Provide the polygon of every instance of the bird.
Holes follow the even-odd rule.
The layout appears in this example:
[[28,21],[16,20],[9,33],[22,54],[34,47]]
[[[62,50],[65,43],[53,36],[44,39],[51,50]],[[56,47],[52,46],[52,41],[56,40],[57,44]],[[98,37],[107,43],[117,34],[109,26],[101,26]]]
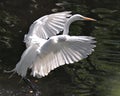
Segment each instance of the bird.
[[[33,23],[31,26],[29,31],[25,38],[28,37],[27,39],[31,39],[25,42],[28,46],[29,45],[26,49],[23,53],[20,60],[16,65],[16,67],[11,71],[19,74],[22,78],[26,77],[26,76],[28,69],[31,69],[31,75],[34,77],[41,78],[46,76],[51,72],[49,71],[53,70],[58,67],[67,64],[71,64],[85,58],[93,52],[95,47],[96,47],[95,42],[96,44],[95,38],[91,36],[70,36],[69,33],[69,27],[71,23],[77,20],[86,20],[97,21],[94,19],[83,16],[79,14],[72,15],[68,14],[71,12],[61,12],[63,13],[58,13],[50,15],[46,15],[44,18],[44,16]],[[57,17],[60,18],[59,21],[63,18],[65,18],[63,26],[61,29],[57,28],[59,29],[56,28],[57,31],[53,30],[51,26],[48,27],[47,25],[49,24],[46,24],[52,22],[55,20],[55,23],[58,19],[53,19]],[[45,26],[40,26],[36,25],[36,22],[38,23],[39,20],[41,21],[40,23]],[[61,35],[56,35],[62,30],[63,30],[63,34]],[[64,17],[58,17],[65,13]],[[42,28],[44,27],[45,29],[43,30],[39,29]],[[67,16],[68,15],[71,17],[67,18]],[[45,18],[47,18],[48,21],[47,22]],[[46,28],[47,28],[49,29],[48,31]],[[28,45],[28,43],[30,40],[30,42]],[[53,21],[51,20],[52,18],[53,20]],[[38,28],[39,26],[40,28]],[[48,32],[49,31],[51,32]],[[54,32],[56,33],[53,33]]]

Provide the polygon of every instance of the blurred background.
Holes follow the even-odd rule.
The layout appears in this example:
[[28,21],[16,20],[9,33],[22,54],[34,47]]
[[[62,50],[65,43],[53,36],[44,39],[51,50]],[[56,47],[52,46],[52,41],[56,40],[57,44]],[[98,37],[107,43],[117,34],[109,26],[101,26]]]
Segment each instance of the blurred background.
[[70,35],[75,35],[77,36],[82,35],[86,35],[95,37],[97,41],[97,46],[94,53],[87,58],[77,63],[69,65],[62,66],[54,70],[46,77],[40,79],[29,77],[36,85],[43,95],[40,96],[120,96],[120,0],[0,0],[0,96],[33,96],[31,90],[21,79],[16,73],[13,77],[9,79],[10,74],[4,73],[4,70],[10,70],[14,68],[16,64],[19,60],[22,54],[25,49],[25,45],[23,42],[24,35],[28,32],[30,25],[37,19],[44,15],[64,11],[72,11],[73,15],[77,13],[86,16],[93,18],[97,20],[97,22],[82,22],[78,21],[73,23],[70,27]]

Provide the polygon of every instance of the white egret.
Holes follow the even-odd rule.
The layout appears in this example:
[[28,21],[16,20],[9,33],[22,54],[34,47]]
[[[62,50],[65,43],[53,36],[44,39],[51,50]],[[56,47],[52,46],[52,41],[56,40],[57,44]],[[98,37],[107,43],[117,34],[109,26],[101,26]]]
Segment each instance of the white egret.
[[[30,44],[28,48],[26,49],[22,55],[20,60],[12,71],[19,73],[17,74],[24,78],[26,75],[28,69],[31,69],[31,75],[33,75],[33,77],[37,77],[40,78],[46,76],[52,70],[62,65],[77,62],[82,59],[85,58],[94,51],[95,43],[94,38],[90,36],[70,36],[68,35],[69,29],[70,24],[74,21],[79,20],[90,20],[95,21],[94,19],[82,16],[82,15],[77,14],[72,16],[65,22],[63,35],[54,36],[50,35],[49,36],[53,36],[47,40],[45,39],[48,38],[48,35],[40,35],[43,34],[51,34],[50,32],[54,32],[53,30],[48,28],[49,30],[43,33],[40,33],[44,31],[43,30],[34,28],[34,31],[30,31],[31,37],[31,41],[35,43]],[[56,31],[54,35],[59,32]],[[44,27],[47,26],[45,23]],[[32,30],[32,27],[29,29]],[[61,31],[62,27],[60,30],[57,31]],[[34,22],[33,25],[31,26],[34,26]],[[49,33],[46,32],[50,31]],[[49,19],[51,20],[50,17]],[[59,18],[61,18],[60,16]],[[46,28],[45,30],[47,30]]]

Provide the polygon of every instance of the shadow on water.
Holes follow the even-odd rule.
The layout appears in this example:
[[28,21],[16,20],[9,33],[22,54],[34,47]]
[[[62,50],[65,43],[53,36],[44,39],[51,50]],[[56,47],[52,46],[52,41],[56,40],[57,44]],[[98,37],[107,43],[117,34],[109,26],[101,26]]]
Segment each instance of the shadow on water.
[[61,0],[48,0],[50,1],[38,0],[15,0],[11,1],[7,0],[1,0],[0,3],[0,54],[1,52],[0,61],[0,96],[33,96],[31,89],[29,89],[23,81],[20,81],[20,77],[18,75],[14,75],[10,80],[8,78],[10,74],[6,74],[2,71],[7,70],[11,70],[15,65],[18,60],[19,60],[22,53],[25,48],[25,46],[22,41],[25,33],[27,33],[29,27],[32,22],[41,16],[49,13],[67,10],[71,10],[74,13],[78,13],[90,17],[97,19],[97,22],[76,22],[71,25],[70,30],[70,35],[88,35],[96,37],[97,42],[97,46],[94,53],[89,57],[77,63],[67,66],[69,65],[62,66],[56,69],[50,73],[47,77],[40,79],[30,77],[31,81],[35,83],[38,88],[42,93],[42,96],[119,96],[120,92],[120,70],[119,72],[120,64],[120,18],[120,14],[119,10],[120,0],[109,1],[111,0],[91,0],[93,1],[87,0],[65,0],[67,1]]

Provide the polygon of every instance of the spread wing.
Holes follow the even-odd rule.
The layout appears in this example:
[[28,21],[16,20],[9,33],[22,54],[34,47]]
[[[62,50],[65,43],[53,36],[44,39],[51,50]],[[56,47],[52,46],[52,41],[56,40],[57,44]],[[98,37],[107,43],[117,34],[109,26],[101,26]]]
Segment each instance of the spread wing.
[[67,21],[68,17],[72,16],[71,15],[70,13],[72,12],[69,11],[65,11],[67,12],[61,12],[48,15],[46,15],[40,18],[34,22],[33,23],[30,27],[29,31],[27,35],[29,36],[30,35],[36,35],[41,38],[45,39],[49,39],[48,38],[57,34],[61,32],[59,31],[63,31],[64,26],[66,21]]
[[32,74],[33,76],[42,77],[48,75],[49,72],[54,69],[62,65],[77,62],[82,59],[85,58],[95,50],[93,49],[95,46],[94,44],[95,42],[93,37],[83,36],[64,36],[60,35],[58,36],[54,36],[47,41],[39,50],[40,50],[40,52],[37,58],[36,63],[35,61],[32,67]]

